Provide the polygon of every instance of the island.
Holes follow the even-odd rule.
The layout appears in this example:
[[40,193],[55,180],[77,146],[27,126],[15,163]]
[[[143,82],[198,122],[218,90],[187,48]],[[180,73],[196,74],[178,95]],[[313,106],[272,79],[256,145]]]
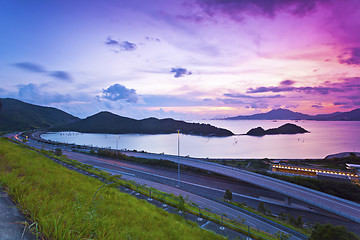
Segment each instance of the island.
[[294,124],[288,123],[277,128],[273,128],[271,129],[265,130],[261,127],[254,128],[250,130],[246,133],[246,135],[255,136],[274,135],[281,134],[293,134],[306,133],[310,132],[301,127]]

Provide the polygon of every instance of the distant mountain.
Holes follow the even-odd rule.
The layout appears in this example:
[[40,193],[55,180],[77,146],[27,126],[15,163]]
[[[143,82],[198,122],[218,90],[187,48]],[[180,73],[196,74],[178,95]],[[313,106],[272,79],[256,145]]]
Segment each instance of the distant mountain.
[[229,136],[234,135],[231,131],[215,127],[208,124],[189,123],[172,119],[163,119],[149,118],[141,120],[137,120],[125,117],[119,116],[109,112],[101,112],[82,120],[56,127],[51,130],[56,131],[73,131],[91,133],[102,133],[125,134],[135,133],[142,134],[162,134],[177,133],[178,129],[183,134],[206,136]]
[[291,120],[308,119],[312,117],[309,115],[291,111],[286,109],[275,109],[267,113],[263,113],[251,115],[246,115],[226,118],[226,120]]
[[242,115],[234,117],[225,118],[224,120],[306,120],[329,121],[360,121],[360,109],[356,109],[349,112],[337,112],[329,114],[325,114],[311,115],[295,112],[285,109],[276,109],[269,112],[251,115]]
[[332,114],[324,115],[318,115],[314,116],[315,118],[315,120],[322,120],[341,121],[360,121],[360,109],[356,109],[348,112],[337,112]]
[[254,128],[250,130],[246,133],[246,135],[257,136],[271,135],[284,134],[290,134],[307,133],[308,131],[299,126],[298,126],[294,124],[288,123],[276,128],[274,128],[266,130],[260,127]]
[[52,127],[53,126],[67,123],[79,120],[79,118],[73,116],[58,109],[50,107],[44,107],[31,104],[20,101],[15,99],[7,98],[0,98],[0,131],[18,131],[35,129]]

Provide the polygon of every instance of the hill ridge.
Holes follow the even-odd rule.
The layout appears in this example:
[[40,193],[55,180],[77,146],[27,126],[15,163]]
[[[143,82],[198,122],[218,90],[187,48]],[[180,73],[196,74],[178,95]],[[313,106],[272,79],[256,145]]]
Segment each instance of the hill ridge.
[[141,134],[166,134],[175,133],[179,130],[184,134],[206,136],[230,136],[234,135],[231,131],[213,126],[209,124],[197,123],[190,123],[179,120],[175,120],[171,118],[159,119],[152,117],[139,120],[121,116],[112,113],[109,116],[107,112],[100,112],[79,121],[52,128],[53,131],[72,131],[92,133],[102,133],[125,134],[130,134],[134,133]]
[[348,112],[336,112],[328,114],[320,114],[314,115],[304,114],[299,112],[295,112],[287,109],[277,108],[279,109],[274,109],[266,113],[261,113],[249,115],[240,115],[233,117],[224,118],[221,120],[306,120],[329,121],[360,121],[360,108],[352,110]]

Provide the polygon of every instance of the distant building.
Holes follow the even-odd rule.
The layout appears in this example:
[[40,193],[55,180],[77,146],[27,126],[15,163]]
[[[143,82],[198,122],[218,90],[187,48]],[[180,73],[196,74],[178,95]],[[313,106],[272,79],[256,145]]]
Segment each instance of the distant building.
[[349,171],[345,171],[332,169],[328,169],[315,167],[290,165],[286,164],[271,164],[271,170],[274,172],[283,172],[293,174],[308,176],[313,176],[318,178],[318,174],[324,174],[331,175],[335,177],[340,175],[340,178],[347,177],[351,178],[355,178],[359,179],[360,173],[359,175],[360,165],[358,165],[357,172],[353,170]]
[[346,163],[347,167],[347,169],[348,169],[355,174],[359,176],[360,174],[360,165],[358,164],[352,164]]

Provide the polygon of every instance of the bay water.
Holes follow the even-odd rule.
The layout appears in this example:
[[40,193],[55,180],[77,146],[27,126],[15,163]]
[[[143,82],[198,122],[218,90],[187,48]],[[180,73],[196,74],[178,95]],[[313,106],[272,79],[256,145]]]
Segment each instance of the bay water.
[[[360,121],[298,121],[280,120],[276,121],[266,120],[206,120],[193,122],[209,123],[214,126],[227,129],[238,135],[227,137],[204,137],[179,134],[180,156],[186,156],[204,158],[225,158],[236,159],[247,158],[260,159],[264,158],[279,159],[292,159],[323,158],[327,155],[342,152],[360,152]],[[53,132],[42,134],[45,139],[61,142],[117,149],[144,151],[152,153],[161,153],[174,155],[178,154],[178,134],[161,134],[155,135],[133,134],[100,134],[68,132]],[[288,135],[269,135],[258,137],[243,135],[252,128],[259,127],[266,129],[278,127],[286,123],[292,123],[302,127],[311,133]]]

